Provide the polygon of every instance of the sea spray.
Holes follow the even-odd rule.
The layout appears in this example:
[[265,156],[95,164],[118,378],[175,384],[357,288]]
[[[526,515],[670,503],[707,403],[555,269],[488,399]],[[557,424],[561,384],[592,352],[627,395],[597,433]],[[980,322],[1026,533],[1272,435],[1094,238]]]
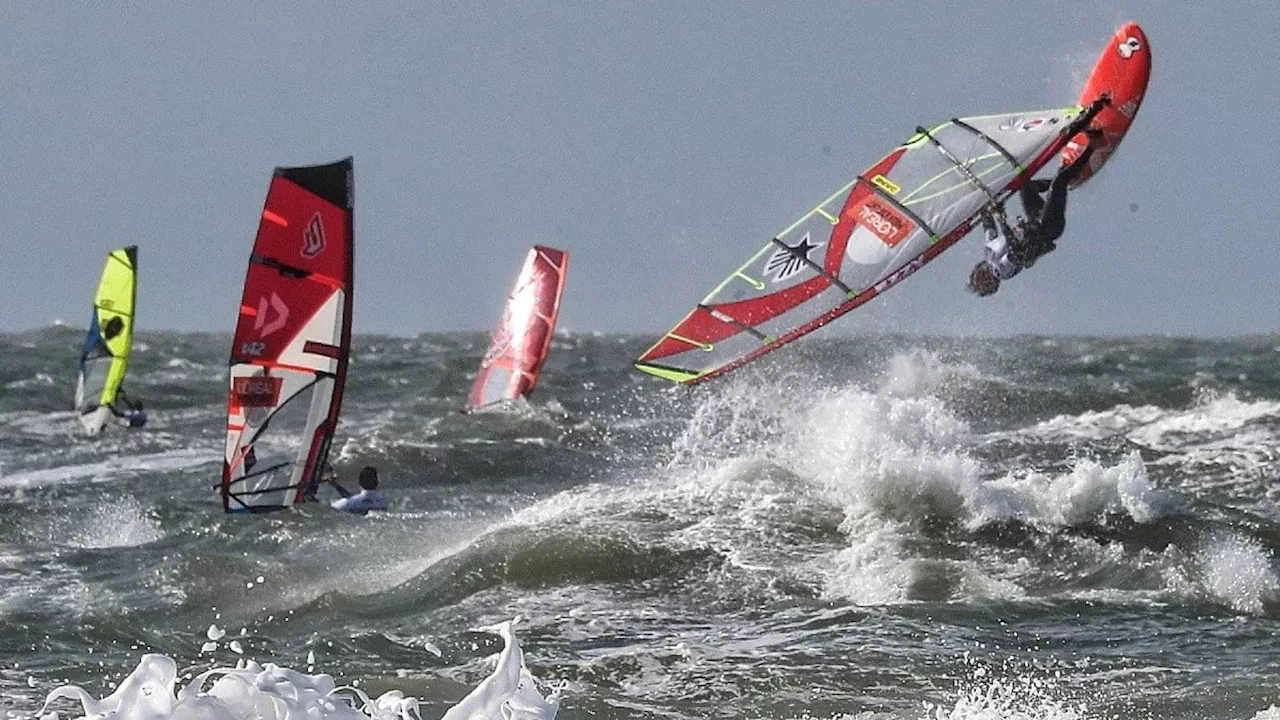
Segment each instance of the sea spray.
[[[317,720],[421,720],[419,700],[394,689],[373,698],[355,686],[337,686],[330,674],[308,674],[273,664],[241,659],[234,667],[219,667],[202,672],[184,686],[178,686],[178,667],[173,659],[160,653],[143,654],[136,669],[108,696],[97,700],[79,686],[65,685],[50,691],[38,716],[44,720],[59,720],[52,706],[62,699],[80,702],[84,720],[111,718],[115,720],[291,720],[302,718]],[[444,715],[444,720],[552,720],[557,713],[560,693],[557,688],[544,697],[527,666],[513,629],[520,617],[499,624],[476,629],[500,635],[506,644],[498,655],[493,673],[466,697]],[[206,636],[220,639],[223,631],[211,625]]]

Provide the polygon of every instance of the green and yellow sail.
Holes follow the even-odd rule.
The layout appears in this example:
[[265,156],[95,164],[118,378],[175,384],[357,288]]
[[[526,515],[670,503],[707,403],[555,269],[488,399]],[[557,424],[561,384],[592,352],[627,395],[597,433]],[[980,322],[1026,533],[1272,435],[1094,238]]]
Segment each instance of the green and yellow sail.
[[81,413],[81,421],[89,435],[96,435],[110,418],[128,367],[133,338],[137,273],[137,246],[131,246],[110,251],[94,299],[91,320],[81,356],[79,378],[76,395],[76,409]]

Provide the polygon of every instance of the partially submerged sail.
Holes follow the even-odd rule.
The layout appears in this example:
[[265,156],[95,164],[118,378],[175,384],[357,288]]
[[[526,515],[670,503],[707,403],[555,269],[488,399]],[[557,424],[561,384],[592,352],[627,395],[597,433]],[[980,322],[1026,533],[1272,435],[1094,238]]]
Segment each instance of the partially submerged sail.
[[75,406],[80,415],[80,421],[87,434],[96,436],[113,416],[112,407],[117,400],[128,366],[132,346],[136,289],[137,246],[130,246],[111,251],[108,256],[95,294],[90,324],[81,355]]
[[469,412],[526,395],[534,389],[547,356],[556,323],[565,277],[568,255],[566,251],[538,245],[531,249],[513,288],[507,299],[502,317],[492,337],[468,396],[464,410]]
[[349,357],[353,266],[353,162],[350,158],[329,165],[275,169],[248,267],[230,359],[226,446],[221,490],[223,507],[227,512],[263,512],[287,507],[303,500],[303,492],[320,474],[337,423]]
[[927,130],[920,127],[911,138],[780,233],[706,296],[687,316],[636,361],[639,370],[680,383],[692,384],[723,374],[808,333],[853,310],[908,277],[968,233],[983,208],[1010,196],[1057,154],[1071,136],[1099,111],[1100,105],[956,119]]

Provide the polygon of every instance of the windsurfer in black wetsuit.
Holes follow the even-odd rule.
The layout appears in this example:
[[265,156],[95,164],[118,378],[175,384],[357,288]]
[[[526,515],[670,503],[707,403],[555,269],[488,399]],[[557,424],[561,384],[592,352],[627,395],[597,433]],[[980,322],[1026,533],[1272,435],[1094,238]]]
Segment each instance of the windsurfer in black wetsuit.
[[130,399],[122,389],[117,392],[116,399],[117,403],[124,406],[123,410],[117,407],[116,403],[109,406],[112,413],[126,422],[128,428],[140,428],[146,425],[148,417],[141,401]]
[[[115,402],[109,405],[109,409],[115,417],[122,419],[129,428],[140,428],[146,425],[147,419],[147,414],[141,401],[130,399],[122,388],[117,393]],[[104,340],[109,341],[115,338],[124,330],[125,324],[120,315],[114,315],[101,327],[101,333]],[[109,355],[109,351],[104,343],[102,353]]]
[[[983,212],[982,222],[986,233],[986,257],[974,266],[969,278],[969,289],[980,296],[995,294],[1001,282],[1032,266],[1038,258],[1056,249],[1056,241],[1065,230],[1065,212],[1068,188],[1087,165],[1095,148],[1095,138],[1101,134],[1095,129],[1086,129],[1090,142],[1078,158],[1068,166],[1060,170],[1053,179],[1031,179],[1023,186],[1019,192],[1025,215],[1010,228],[1001,206]],[[1047,190],[1047,198],[1040,195]]]

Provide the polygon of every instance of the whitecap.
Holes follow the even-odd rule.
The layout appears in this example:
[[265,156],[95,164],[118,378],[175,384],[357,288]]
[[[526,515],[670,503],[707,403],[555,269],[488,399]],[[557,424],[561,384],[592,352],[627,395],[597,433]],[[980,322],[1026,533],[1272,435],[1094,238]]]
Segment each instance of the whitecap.
[[[329,674],[308,674],[273,664],[241,659],[234,667],[218,667],[199,674],[184,686],[179,687],[176,661],[162,654],[143,654],[136,669],[106,698],[97,699],[78,686],[64,685],[49,692],[38,715],[46,718],[52,704],[65,698],[80,702],[84,720],[105,717],[156,720],[292,720],[297,717],[318,720],[420,720],[420,701],[395,689],[374,698],[354,686],[338,687]],[[552,720],[557,713],[561,692],[557,689],[544,696],[524,662],[523,653],[512,630],[520,618],[478,629],[500,635],[505,643],[491,675],[444,715],[444,720],[483,718],[518,718],[522,720]]]

